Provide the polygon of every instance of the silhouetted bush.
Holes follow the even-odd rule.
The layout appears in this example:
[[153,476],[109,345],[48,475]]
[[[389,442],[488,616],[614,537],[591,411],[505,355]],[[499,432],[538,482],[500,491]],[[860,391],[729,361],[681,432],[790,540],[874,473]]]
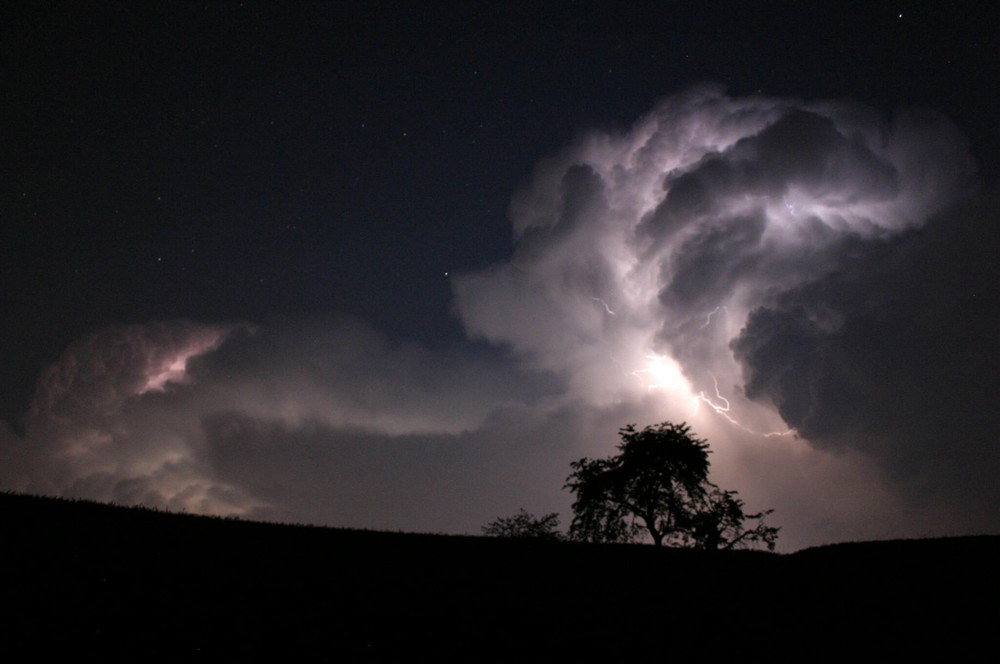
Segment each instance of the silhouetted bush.
[[558,540],[562,538],[562,534],[557,530],[559,523],[559,517],[557,513],[550,513],[538,518],[521,508],[517,514],[510,517],[502,517],[495,520],[482,527],[483,534],[488,536],[509,538]]

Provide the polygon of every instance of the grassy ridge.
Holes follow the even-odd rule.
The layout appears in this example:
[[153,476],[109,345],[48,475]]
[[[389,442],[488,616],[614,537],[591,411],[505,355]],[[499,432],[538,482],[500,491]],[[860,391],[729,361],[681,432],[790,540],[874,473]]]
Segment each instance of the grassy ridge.
[[985,642],[997,618],[999,536],[835,545],[784,555],[755,552],[701,552],[655,548],[358,531],[244,522],[8,494],[0,496],[0,580],[3,584],[2,624],[7,642],[29,644],[36,650],[67,650],[123,654],[312,654],[345,661],[397,661],[404,658],[502,660],[527,654],[563,658],[579,655],[678,657],[734,657],[760,653],[777,660],[839,658],[863,652],[888,654],[937,652],[954,656]]

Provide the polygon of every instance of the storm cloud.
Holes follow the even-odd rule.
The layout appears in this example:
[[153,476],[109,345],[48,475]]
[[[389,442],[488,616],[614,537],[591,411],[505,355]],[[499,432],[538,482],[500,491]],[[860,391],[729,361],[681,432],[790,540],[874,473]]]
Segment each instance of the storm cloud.
[[178,321],[112,327],[75,342],[43,376],[21,431],[0,423],[0,475],[4,488],[213,513],[336,525],[474,533],[485,521],[523,506],[535,512],[567,511],[569,499],[560,489],[573,459],[610,453],[620,425],[685,419],[713,445],[713,479],[742,493],[751,509],[774,507],[786,548],[840,539],[997,530],[997,369],[997,212],[954,125],[931,111],[903,110],[888,118],[856,103],[728,96],[718,87],[704,86],[665,99],[626,132],[592,131],[541,163],[510,206],[516,244],[508,262],[453,277],[454,308],[471,341],[439,348],[391,339],[358,319],[334,314],[258,324]]
[[622,381],[661,371],[648,362],[677,363],[675,374],[655,381],[666,402],[695,401],[744,431],[746,445],[757,435],[793,435],[800,445],[830,451],[854,450],[892,478],[888,484],[918,503],[948,504],[989,528],[997,511],[997,424],[996,211],[982,191],[962,136],[946,118],[927,110],[901,110],[888,119],[855,103],[731,98],[709,85],[666,100],[625,135],[593,134],[539,167],[534,180],[511,207],[519,242],[510,264],[456,281],[458,307],[468,330],[492,342],[506,344],[538,366],[562,373],[581,392],[613,400]]

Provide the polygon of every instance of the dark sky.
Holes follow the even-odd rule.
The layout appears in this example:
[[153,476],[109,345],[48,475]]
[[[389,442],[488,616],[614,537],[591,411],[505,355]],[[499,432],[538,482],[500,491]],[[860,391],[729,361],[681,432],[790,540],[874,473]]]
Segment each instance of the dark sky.
[[[223,511],[216,503],[185,501],[184,480],[223,494],[244,513],[334,523],[467,531],[509,506],[558,510],[558,486],[571,460],[596,449],[557,443],[530,457],[551,473],[501,481],[461,519],[425,519],[525,460],[507,451],[543,434],[568,442],[591,417],[619,426],[650,413],[620,397],[595,397],[579,385],[599,380],[559,354],[573,343],[534,323],[561,320],[549,302],[521,311],[536,294],[578,283],[577,300],[612,308],[608,270],[582,276],[558,255],[605,250],[584,243],[591,213],[613,209],[611,181],[582,146],[586,135],[627,142],[639,121],[696,86],[721,117],[765,117],[736,151],[721,142],[655,191],[671,192],[639,226],[676,249],[656,296],[655,351],[676,359],[695,396],[717,383],[724,359],[747,400],[766,405],[797,433],[797,448],[871,465],[872,483],[898,501],[898,510],[874,517],[861,496],[843,514],[871,516],[872,528],[823,527],[834,516],[798,517],[802,542],[860,534],[913,534],[915,526],[885,527],[903,512],[954,523],[953,512],[997,505],[996,193],[1000,151],[998,26],[990,3],[602,2],[484,3],[269,3],[243,2],[7,3],[0,13],[2,85],[0,156],[0,430],[7,487]],[[821,251],[761,255],[731,247],[767,244],[770,212],[746,212],[738,233],[715,227],[682,242],[666,232],[727,203],[770,197],[794,213],[796,191],[827,198],[811,214],[837,232],[810,236]],[[323,508],[341,472],[390,483],[403,467],[421,487],[470,469],[453,494],[425,488],[425,511],[391,496],[369,499],[358,485],[334,507]],[[953,453],[932,443],[900,447],[913,428],[950,427],[947,419],[921,405],[941,392],[943,402],[977,409],[956,432],[972,440]],[[716,354],[681,335],[685,315],[717,308],[733,320]],[[169,416],[192,421],[163,458],[127,442]],[[559,172],[563,242],[537,240],[549,172]],[[146,375],[193,343],[199,360],[145,393],[120,377]],[[793,481],[762,475],[736,453],[715,459],[735,482],[752,475],[763,488]],[[55,462],[98,439],[118,450],[87,468]],[[915,203],[856,223],[859,201],[905,196]],[[537,265],[537,280],[507,292],[499,275]],[[860,154],[861,135],[892,153],[881,171]],[[795,491],[759,488],[754,494],[782,505],[811,503]],[[751,281],[767,296],[738,305],[708,294],[738,292]],[[900,108],[932,109],[946,117],[892,124]],[[379,404],[397,399],[396,388],[412,397],[413,421]],[[962,470],[984,456],[993,460],[965,494]],[[480,413],[445,427],[420,419],[457,410]],[[909,182],[905,165],[922,161],[942,166]],[[679,102],[673,117],[708,117],[695,102]],[[311,414],[289,416],[286,408],[316,398]],[[996,520],[970,519],[965,530],[996,530]],[[308,487],[293,495],[267,488],[282,481]],[[945,480],[923,471],[949,456]],[[189,469],[164,480],[165,468],[185,458]],[[87,394],[64,413],[57,395]],[[315,461],[283,454],[286,438]],[[957,346],[947,357],[925,360],[944,343]],[[805,264],[835,266],[801,279]],[[816,110],[823,100],[841,100],[839,111]],[[192,402],[225,404],[194,412]]]

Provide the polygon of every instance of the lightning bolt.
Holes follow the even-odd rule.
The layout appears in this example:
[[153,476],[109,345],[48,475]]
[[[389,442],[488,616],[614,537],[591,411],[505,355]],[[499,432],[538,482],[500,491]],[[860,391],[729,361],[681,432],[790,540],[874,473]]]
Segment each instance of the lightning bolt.
[[707,315],[705,322],[701,325],[699,329],[704,329],[710,325],[712,316],[720,311],[727,311],[726,306],[719,305],[714,309],[710,312]]
[[[694,397],[694,405],[692,416],[697,414],[702,403],[706,404],[715,413],[743,431],[762,437],[781,437],[795,434],[794,430],[774,431],[765,432],[753,429],[743,424],[731,414],[731,402],[721,393],[716,376],[712,374],[714,396],[707,395],[704,391],[700,391],[698,395]],[[672,375],[677,372],[677,368],[668,364],[669,357],[650,353],[645,355],[649,363],[646,368],[635,370],[626,374],[634,376],[650,391],[675,387],[678,380],[684,379]]]
[[793,217],[797,216],[795,207],[794,203],[790,203],[786,197],[782,199],[785,206],[788,211]]
[[[669,358],[665,356],[654,354],[646,354],[645,356],[649,363],[647,368],[634,370],[628,374],[637,377],[647,389],[648,392],[658,388],[669,388],[672,384],[671,379],[674,378],[670,375],[672,368],[665,364]],[[642,374],[650,375],[655,382],[651,382],[645,379]]]
[[701,391],[696,399],[696,413],[700,404],[703,403],[707,404],[712,410],[735,426],[749,433],[764,437],[781,437],[791,435],[795,432],[791,429],[780,431],[762,432],[750,428],[740,422],[729,413],[731,405],[728,399],[721,395],[716,377],[712,375],[715,395],[714,399],[718,400],[719,403],[714,402],[712,397],[706,396],[704,391]]
[[601,304],[605,309],[608,314],[612,316],[616,316],[617,315],[602,298],[592,297],[590,299]]
[[713,375],[712,376],[716,398],[720,400],[723,404],[716,404],[708,397],[706,397],[704,391],[699,392],[700,401],[707,404],[718,413],[727,413],[730,409],[730,402],[720,394],[717,378]]

